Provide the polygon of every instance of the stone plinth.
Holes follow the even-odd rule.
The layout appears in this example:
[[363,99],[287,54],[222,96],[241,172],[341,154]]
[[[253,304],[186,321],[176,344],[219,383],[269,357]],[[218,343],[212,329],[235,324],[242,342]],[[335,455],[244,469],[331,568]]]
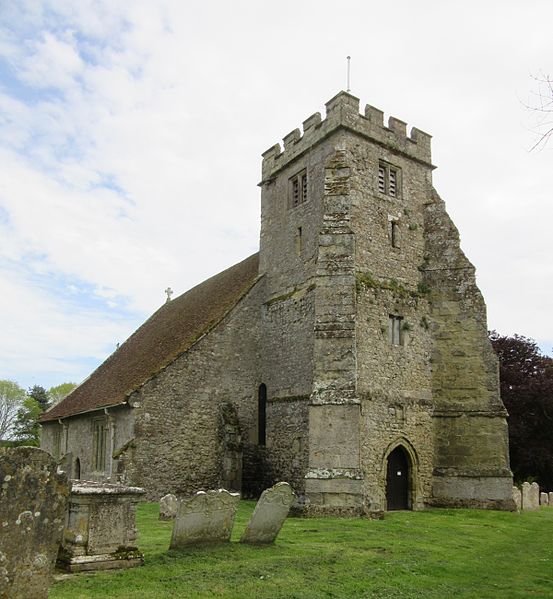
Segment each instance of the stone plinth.
[[284,482],[280,482],[269,489],[266,489],[262,494],[257,504],[245,531],[240,540],[241,543],[257,544],[269,544],[274,542],[289,512],[290,508],[294,502],[295,496],[290,485]]
[[137,504],[145,491],[141,488],[112,484],[80,481],[74,483],[71,491],[62,546],[58,559],[58,565],[71,572],[123,568],[127,568],[143,564],[143,555],[136,546],[137,534],[135,518]]
[[178,512],[174,523],[170,549],[179,549],[186,546],[209,543],[229,542],[234,521],[236,509],[241,496],[237,493],[230,493],[223,489],[206,491],[200,491],[193,496],[180,501]]
[[8,599],[46,599],[62,534],[69,487],[66,474],[57,474],[57,463],[48,452],[32,447],[0,448],[0,597]]

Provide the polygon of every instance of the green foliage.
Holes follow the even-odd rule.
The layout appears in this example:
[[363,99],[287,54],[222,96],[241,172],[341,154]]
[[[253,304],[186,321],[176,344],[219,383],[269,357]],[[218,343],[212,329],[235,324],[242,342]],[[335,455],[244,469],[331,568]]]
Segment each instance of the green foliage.
[[419,294],[424,295],[429,294],[431,290],[431,289],[427,282],[421,281],[418,285],[417,289]]
[[77,386],[76,383],[71,382],[67,382],[56,386],[51,387],[48,391],[48,396],[50,401],[50,405],[55,405],[63,399]]
[[379,285],[376,279],[372,276],[372,273],[368,272],[362,273],[356,273],[356,289],[359,293],[363,288],[378,288]]
[[417,230],[419,226],[418,225],[417,223],[411,223],[408,225],[408,229],[412,231],[413,231]]
[[14,425],[14,438],[18,441],[22,442],[26,445],[39,446],[40,442],[40,431],[39,418],[43,411],[40,403],[31,396],[27,396],[24,400],[22,406],[19,410]]
[[128,570],[83,573],[55,583],[49,590],[49,599],[145,599],[208,598],[305,599],[338,598],[443,599],[447,597],[460,597],[464,599],[550,597],[553,580],[550,565],[553,559],[550,537],[553,526],[553,508],[543,508],[538,512],[513,513],[478,510],[430,510],[423,512],[396,512],[388,514],[384,520],[323,518],[288,518],[274,546],[254,547],[237,543],[254,507],[254,502],[241,500],[230,544],[191,548],[182,552],[168,551],[173,522],[158,521],[158,504],[138,505],[137,520],[139,532],[138,546],[145,553],[145,566]]
[[535,341],[520,335],[503,336],[492,330],[490,338],[499,360],[501,397],[508,412],[510,456],[511,466],[516,480],[521,481],[535,479],[541,487],[547,490],[553,489],[553,359],[542,354]]
[[[56,404],[72,390],[76,387],[75,383],[64,383],[53,387],[48,391],[40,385],[35,385],[26,392],[16,383],[8,380],[2,380],[0,384],[0,439],[6,439],[11,436],[10,445],[27,445],[38,446],[40,442],[40,431],[39,416],[52,405]],[[8,407],[11,411],[9,420],[6,415]]]
[[0,439],[5,439],[9,437],[18,411],[22,404],[25,398],[25,391],[16,382],[9,380],[0,380]]
[[39,385],[35,385],[27,391],[27,395],[35,400],[40,406],[42,411],[46,411],[49,406],[49,399],[48,394],[45,388]]
[[425,255],[423,258],[423,262],[418,266],[418,270],[422,272],[428,269],[430,261],[430,259],[428,255]]
[[400,297],[405,299],[410,298],[416,299],[421,296],[422,292],[409,289],[395,279],[383,280],[378,280],[369,272],[359,273],[356,274],[356,289],[358,293],[364,289],[387,290],[392,292],[396,297]]

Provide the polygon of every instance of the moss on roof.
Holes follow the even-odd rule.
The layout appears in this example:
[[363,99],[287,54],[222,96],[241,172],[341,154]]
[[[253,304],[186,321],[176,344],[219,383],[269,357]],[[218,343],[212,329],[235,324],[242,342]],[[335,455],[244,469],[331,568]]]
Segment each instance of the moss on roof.
[[232,308],[251,288],[258,276],[258,254],[254,254],[245,260],[214,276],[159,308],[137,331],[110,356],[82,383],[58,404],[42,415],[40,420],[44,422],[114,405],[124,403],[131,392],[139,388],[188,349],[227,314]]

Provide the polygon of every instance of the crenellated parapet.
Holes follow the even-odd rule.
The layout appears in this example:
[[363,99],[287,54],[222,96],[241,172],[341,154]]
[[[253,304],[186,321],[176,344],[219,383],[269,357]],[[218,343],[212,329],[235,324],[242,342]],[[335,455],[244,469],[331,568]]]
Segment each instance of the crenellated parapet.
[[431,136],[415,127],[411,129],[410,136],[407,136],[407,124],[396,117],[389,117],[387,126],[384,125],[384,112],[370,105],[366,104],[364,114],[359,113],[359,99],[349,93],[342,91],[326,103],[326,117],[323,121],[320,113],[315,113],[303,122],[303,134],[298,127],[283,137],[283,147],[279,142],[262,154],[262,180],[265,181],[273,177],[279,171],[314,145],[327,137],[336,130],[342,128],[353,132],[397,153],[431,166]]

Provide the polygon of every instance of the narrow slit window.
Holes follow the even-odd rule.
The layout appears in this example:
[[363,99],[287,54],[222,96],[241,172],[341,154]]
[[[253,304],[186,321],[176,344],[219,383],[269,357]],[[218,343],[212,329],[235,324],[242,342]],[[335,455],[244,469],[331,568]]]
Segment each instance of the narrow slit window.
[[302,227],[298,227],[296,233],[296,252],[298,256],[301,254],[302,248]]
[[399,248],[399,234],[398,225],[397,221],[393,220],[391,221],[390,222],[390,236],[391,246],[395,248]]
[[402,332],[403,317],[395,315],[389,315],[389,341],[391,345],[403,345]]

